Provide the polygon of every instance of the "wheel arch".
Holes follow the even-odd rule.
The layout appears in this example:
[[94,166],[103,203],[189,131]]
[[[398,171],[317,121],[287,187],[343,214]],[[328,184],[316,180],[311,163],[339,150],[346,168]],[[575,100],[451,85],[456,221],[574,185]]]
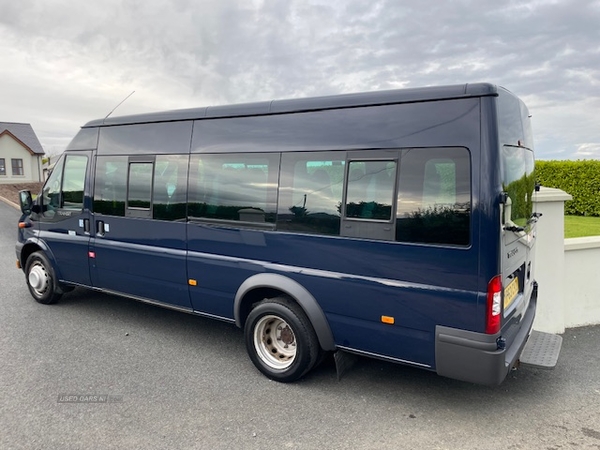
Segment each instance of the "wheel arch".
[[23,246],[20,253],[20,260],[23,272],[24,270],[25,272],[28,258],[35,252],[39,251],[43,252],[49,261],[56,276],[58,281],[60,278],[60,272],[58,268],[53,254],[45,243],[41,240],[34,241],[36,242],[30,241],[26,242]]
[[309,291],[296,281],[282,275],[269,273],[255,274],[243,282],[236,292],[234,304],[234,316],[236,325],[242,329],[253,304],[265,298],[272,298],[283,294],[294,300],[302,309],[308,318],[314,329],[322,349],[326,351],[332,351],[336,348],[332,332],[323,310]]

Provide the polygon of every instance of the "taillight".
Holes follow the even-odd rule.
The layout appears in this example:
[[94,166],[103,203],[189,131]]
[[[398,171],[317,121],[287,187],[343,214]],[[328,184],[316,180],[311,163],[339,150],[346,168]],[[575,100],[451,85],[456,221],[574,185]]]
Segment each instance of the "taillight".
[[502,279],[500,275],[498,275],[491,280],[488,284],[486,314],[486,327],[485,332],[488,334],[495,334],[500,331],[501,322],[502,300]]

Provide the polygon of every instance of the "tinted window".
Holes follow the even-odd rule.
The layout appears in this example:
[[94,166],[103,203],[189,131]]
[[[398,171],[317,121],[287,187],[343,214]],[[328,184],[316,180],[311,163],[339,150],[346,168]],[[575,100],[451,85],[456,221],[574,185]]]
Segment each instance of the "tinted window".
[[346,217],[351,218],[369,219],[391,221],[396,175],[396,161],[350,161],[349,166],[349,173],[346,206]]
[[257,223],[273,223],[275,219],[277,184],[279,164],[279,154],[224,154],[222,155],[198,155],[192,156],[190,164],[189,199],[189,214],[190,218],[220,220],[244,222],[248,224]]
[[342,197],[344,174],[345,152],[283,153],[282,158],[281,178],[277,229],[284,231],[292,231],[312,233],[339,235],[340,227],[340,213]]
[[62,187],[63,201],[62,207],[65,209],[76,210],[83,210],[84,191],[85,179],[88,156],[76,155],[67,155],[64,171]]
[[96,170],[94,196],[93,206],[94,212],[108,215],[125,216],[125,203],[127,188],[127,157],[122,156],[120,157],[98,157],[96,163]]
[[97,158],[94,197],[93,206],[96,213],[108,215],[125,216],[127,199],[127,214],[139,217],[151,217],[163,220],[180,220],[186,217],[186,200],[188,157],[183,155],[158,155],[155,163],[148,161],[132,161],[126,156],[101,156]]
[[533,209],[533,195],[535,187],[536,176],[534,169],[535,164],[533,151],[521,147],[505,146],[502,149],[502,179],[503,189],[509,196],[511,200],[511,217],[505,217],[504,220],[511,221],[518,226],[525,227],[532,215]]
[[56,164],[53,169],[50,176],[44,185],[42,192],[42,203],[43,217],[49,219],[53,219],[56,214],[56,210],[62,207],[61,189],[65,157],[62,157]]
[[518,98],[506,91],[500,90],[497,99],[498,125],[500,143],[515,146],[521,145],[533,150],[533,139],[531,127],[531,122],[528,110],[525,104]]
[[471,198],[470,158],[468,150],[463,148],[438,148],[436,149],[417,149],[403,150],[401,154],[396,231],[396,241],[437,244],[469,245],[470,230]]
[[56,210],[60,209],[78,211],[83,210],[84,188],[88,157],[81,155],[70,155],[61,158],[54,168],[42,191],[42,203],[43,217],[47,219],[58,220],[69,217],[56,214]]
[[129,167],[127,205],[127,209],[150,210],[152,197],[153,162],[130,162]]
[[153,218],[165,220],[180,220],[186,218],[186,200],[188,161],[188,157],[181,155],[161,155],[156,157],[154,181],[153,206]]

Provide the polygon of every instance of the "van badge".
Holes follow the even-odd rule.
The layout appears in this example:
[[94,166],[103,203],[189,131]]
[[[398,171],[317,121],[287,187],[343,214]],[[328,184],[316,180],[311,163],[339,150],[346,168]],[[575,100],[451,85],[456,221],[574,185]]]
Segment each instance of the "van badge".
[[511,250],[507,253],[507,259],[509,259],[514,256],[518,253],[518,248],[515,248]]

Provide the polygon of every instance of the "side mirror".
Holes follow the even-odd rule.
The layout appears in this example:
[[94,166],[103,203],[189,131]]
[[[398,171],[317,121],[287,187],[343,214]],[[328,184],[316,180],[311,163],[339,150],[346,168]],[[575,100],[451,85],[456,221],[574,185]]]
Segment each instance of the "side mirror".
[[22,213],[27,215],[31,213],[32,211],[33,204],[32,197],[30,191],[29,191],[24,190],[19,192],[20,208],[22,212]]

